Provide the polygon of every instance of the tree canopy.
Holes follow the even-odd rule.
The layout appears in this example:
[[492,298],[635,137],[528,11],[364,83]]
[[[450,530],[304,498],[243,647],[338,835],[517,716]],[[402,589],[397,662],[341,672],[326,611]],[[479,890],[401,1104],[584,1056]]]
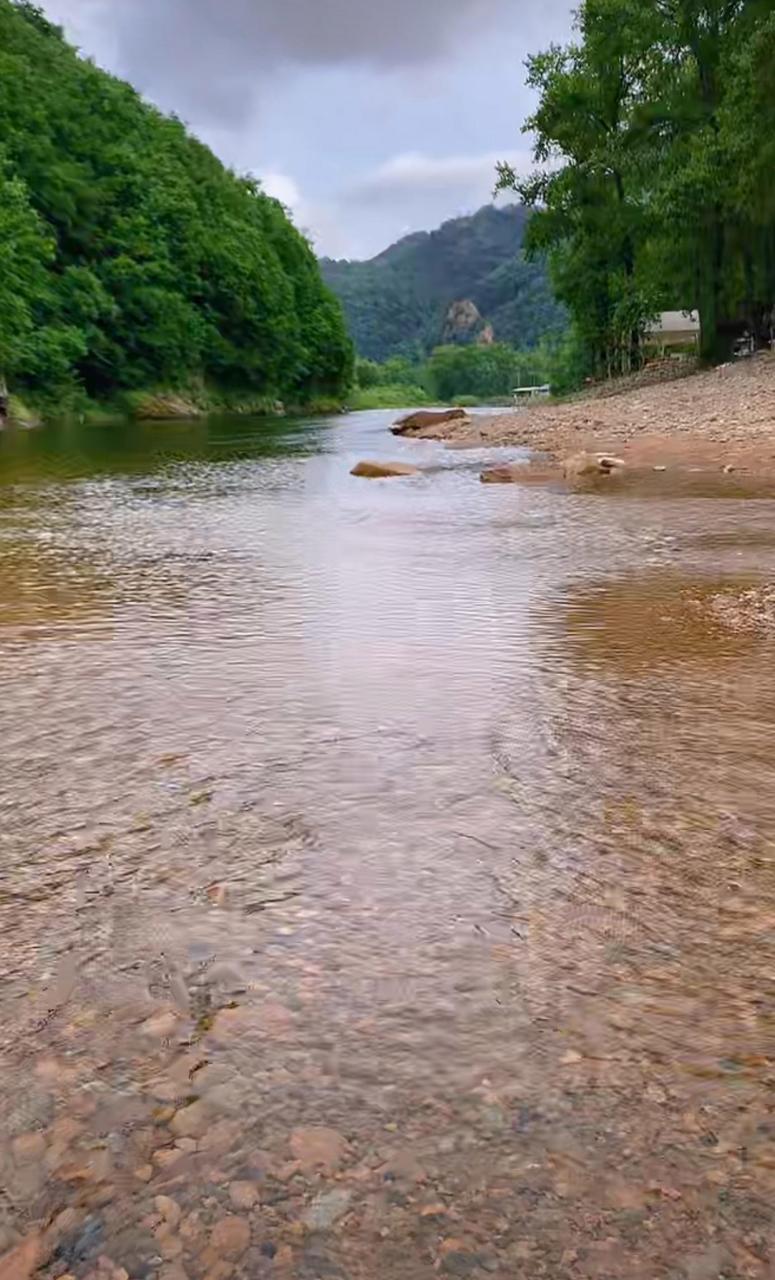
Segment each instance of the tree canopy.
[[179,387],[196,381],[301,400],[342,391],[352,378],[352,348],[338,301],[323,284],[313,252],[278,202],[266,196],[255,181],[232,174],[174,118],[166,117],[140,99],[131,87],[78,56],[38,8],[24,0],[0,0],[0,373],[21,386],[51,391],[69,382],[97,396],[154,384]]
[[659,309],[697,309],[701,316],[703,353],[708,360],[722,357],[744,325],[763,339],[769,332],[775,292],[775,203],[772,192],[775,26],[771,0],[584,0],[577,16],[576,39],[566,47],[554,47],[528,60],[528,79],[539,95],[539,106],[524,128],[535,133],[537,172],[521,181],[507,164],[500,167],[500,185],[517,190],[537,211],[527,230],[527,251],[549,255],[554,288],[572,315],[576,335],[596,373],[626,371],[638,357],[642,332]]
[[436,347],[424,361],[414,362],[405,357],[395,356],[381,364],[362,357],[356,360],[355,373],[359,407],[378,407],[404,388],[406,398],[398,397],[396,403],[451,402],[463,400],[470,403],[510,402],[515,387],[547,384],[560,393],[574,388],[583,379],[583,371],[578,365],[577,350],[568,332],[561,335],[547,335],[534,347],[518,350],[506,344],[467,345],[451,344]]

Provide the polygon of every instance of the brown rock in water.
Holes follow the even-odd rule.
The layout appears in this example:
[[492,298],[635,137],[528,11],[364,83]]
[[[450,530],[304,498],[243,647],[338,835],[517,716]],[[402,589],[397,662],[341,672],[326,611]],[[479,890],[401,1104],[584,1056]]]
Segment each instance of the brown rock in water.
[[624,460],[609,455],[584,452],[572,455],[564,460],[562,466],[563,477],[571,482],[609,475],[615,471],[625,467]]
[[443,410],[421,410],[413,412],[396,421],[391,430],[394,435],[409,435],[416,431],[420,431],[426,428],[440,425],[452,421],[465,419],[467,415],[464,408],[450,408]]
[[351,471],[350,475],[367,478],[384,478],[414,476],[420,473],[417,467],[397,462],[382,462],[367,460],[358,463]]
[[150,1038],[159,1039],[170,1039],[175,1033],[178,1023],[178,1018],[174,1012],[167,1010],[161,1010],[142,1023],[139,1028],[139,1033]]
[[170,1128],[177,1136],[198,1138],[203,1136],[210,1124],[212,1119],[211,1112],[203,1102],[197,1101],[176,1112],[170,1123]]
[[254,1183],[244,1180],[232,1182],[229,1187],[229,1195],[232,1203],[236,1208],[244,1210],[249,1210],[254,1207],[258,1200],[258,1191]]
[[210,1246],[220,1256],[229,1260],[238,1258],[249,1248],[251,1235],[249,1223],[243,1218],[233,1215],[228,1215],[215,1224],[210,1239]]
[[168,1223],[174,1228],[178,1225],[181,1217],[181,1210],[179,1205],[176,1201],[165,1195],[157,1195],[154,1199],[154,1206],[158,1214]]
[[559,473],[556,467],[529,464],[510,463],[495,466],[484,470],[480,475],[481,482],[488,484],[546,484],[559,479]]
[[13,1158],[16,1164],[26,1164],[38,1162],[43,1158],[46,1150],[46,1142],[44,1136],[38,1132],[31,1132],[19,1136],[14,1139],[12,1145]]
[[44,1249],[40,1235],[32,1234],[23,1240],[11,1250],[0,1257],[0,1280],[28,1280],[44,1259]]
[[524,478],[524,474],[527,469],[524,464],[501,464],[482,471],[479,478],[482,483],[495,484],[506,484],[517,483]]
[[305,1173],[320,1167],[331,1173],[340,1166],[349,1149],[346,1139],[337,1131],[326,1126],[301,1128],[293,1131],[290,1140],[291,1151]]

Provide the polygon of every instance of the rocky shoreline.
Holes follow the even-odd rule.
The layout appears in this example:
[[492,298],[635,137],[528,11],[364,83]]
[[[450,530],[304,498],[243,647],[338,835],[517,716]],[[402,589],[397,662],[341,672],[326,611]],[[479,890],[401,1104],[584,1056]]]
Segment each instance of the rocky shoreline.
[[399,425],[397,434],[441,440],[449,447],[523,446],[532,450],[551,463],[581,452],[616,454],[629,466],[652,468],[680,464],[722,468],[729,465],[739,471],[755,466],[760,476],[762,467],[775,473],[775,355],[761,354],[751,359],[649,386],[635,386],[612,396],[610,385],[562,402],[543,402],[521,410],[478,417],[451,417],[407,430]]

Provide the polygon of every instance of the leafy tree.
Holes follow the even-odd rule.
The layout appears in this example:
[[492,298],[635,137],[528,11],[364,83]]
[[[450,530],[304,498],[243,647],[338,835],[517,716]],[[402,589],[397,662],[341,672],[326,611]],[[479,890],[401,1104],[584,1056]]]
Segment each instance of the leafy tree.
[[494,344],[487,346],[466,346],[450,345],[437,348],[427,362],[427,381],[432,394],[441,400],[450,400],[462,395],[475,396],[483,400],[508,395],[515,385],[518,373],[518,357],[513,349],[501,344]]
[[[85,350],[84,332],[61,317],[61,299],[56,295],[49,269],[55,253],[53,243],[46,234],[43,223],[31,206],[26,188],[20,179],[8,177],[6,167],[3,163],[0,167],[0,386],[4,387],[18,377],[33,377],[52,370],[54,378],[66,376],[71,365]],[[62,287],[71,288],[75,282],[68,276]]]
[[642,197],[643,176],[637,144],[642,127],[635,105],[647,66],[654,25],[640,0],[586,0],[577,19],[579,39],[566,48],[554,47],[528,60],[528,83],[539,93],[539,107],[524,127],[536,133],[535,157],[542,167],[526,181],[520,181],[509,165],[499,165],[499,187],[517,189],[527,204],[538,209],[528,228],[527,252],[549,254],[555,290],[572,313],[578,339],[597,373],[626,372],[637,359],[640,335],[655,309],[654,292],[638,271],[638,250],[648,233],[650,215]]
[[646,86],[649,97],[660,109],[654,115],[660,147],[652,181],[667,274],[681,283],[700,313],[703,353],[708,360],[721,359],[728,351],[725,321],[735,313],[741,300],[735,276],[733,236],[729,221],[730,173],[722,132],[723,103],[731,86],[730,71],[737,49],[746,36],[752,7],[748,0],[652,0],[661,23],[658,58]]
[[720,148],[726,160],[728,222],[727,233],[731,250],[738,262],[737,288],[742,292],[747,322],[761,343],[772,336],[773,304],[775,297],[775,186],[771,180],[775,165],[775,11],[766,12],[763,7],[748,15],[748,29],[729,54],[725,69],[726,91],[718,115]]
[[9,178],[3,166],[0,170],[0,383],[13,378],[28,358],[36,324],[36,311],[45,296],[47,280],[46,268],[53,255],[53,245],[46,239],[41,222],[31,207],[24,184],[17,178]]
[[521,182],[508,166],[500,166],[500,185],[515,188],[538,210],[528,229],[528,251],[549,254],[554,287],[571,312],[577,340],[596,373],[624,371],[639,359],[643,328],[659,308],[691,307],[700,310],[703,353],[708,360],[721,357],[744,319],[760,331],[774,300],[772,218],[766,193],[772,157],[772,92],[773,14],[770,0],[584,0],[577,18],[577,38],[566,48],[554,48],[529,60],[528,78],[539,94],[539,107],[525,127],[535,131],[538,173]]
[[372,360],[361,358],[357,358],[355,364],[355,380],[358,387],[364,390],[370,389],[378,385],[382,382],[382,368],[378,363]]
[[0,121],[5,160],[0,197],[0,219],[11,226],[0,250],[7,255],[17,240],[21,246],[0,289],[15,294],[0,324],[10,335],[2,358],[9,374],[31,387],[50,392],[69,380],[96,394],[159,384],[177,387],[207,380],[221,387],[304,400],[319,394],[341,394],[351,381],[353,352],[339,304],[322,282],[313,252],[277,202],[266,196],[255,182],[232,175],[177,121],[146,105],[130,87],[78,57],[36,6],[19,0],[0,0]]

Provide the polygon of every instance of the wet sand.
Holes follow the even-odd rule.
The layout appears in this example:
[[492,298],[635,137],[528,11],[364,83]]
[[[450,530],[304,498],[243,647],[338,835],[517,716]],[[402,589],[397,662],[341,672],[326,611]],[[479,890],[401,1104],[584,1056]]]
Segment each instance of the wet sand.
[[[0,630],[3,768],[0,886],[2,989],[0,1276],[121,1280],[431,1280],[435,1276],[636,1280],[771,1277],[773,1258],[775,1019],[775,666],[771,633],[732,626],[714,602],[760,589],[775,576],[772,500],[589,494],[479,485],[478,469],[494,456],[388,438],[389,415],[363,414],[322,425],[207,424],[193,437],[170,427],[108,455],[103,437],[3,439],[0,458]],[[349,477],[353,461],[372,455],[416,462],[426,474],[382,483]]]

